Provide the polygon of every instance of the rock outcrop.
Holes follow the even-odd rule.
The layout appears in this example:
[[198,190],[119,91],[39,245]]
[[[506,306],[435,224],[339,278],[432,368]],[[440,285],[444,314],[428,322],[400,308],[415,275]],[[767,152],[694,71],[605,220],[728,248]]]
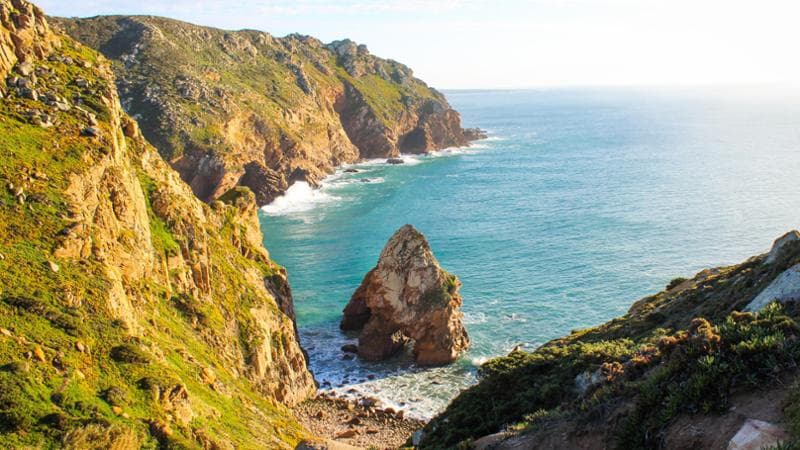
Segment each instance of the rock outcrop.
[[459,114],[451,108],[444,96],[413,76],[412,70],[402,64],[372,56],[365,46],[346,40],[326,44],[308,36],[292,35],[280,39],[257,31],[224,31],[157,17],[116,17],[80,19],[55,19],[69,34],[112,59],[126,111],[138,118],[144,135],[203,200],[212,201],[236,185],[248,186],[255,194],[260,206],[286,191],[293,182],[305,181],[313,186],[340,164],[364,158],[392,157],[402,152],[421,153],[453,146],[463,146],[483,135],[477,130],[462,130]]
[[286,408],[310,396],[316,388],[296,336],[291,296],[283,269],[273,262],[262,245],[254,194],[245,188],[236,189],[210,204],[203,203],[139,132],[136,123],[122,111],[109,62],[98,53],[49,28],[42,12],[23,0],[0,0],[0,73],[5,73],[0,113],[0,331],[0,448],[88,448],[87,442],[110,448],[169,447],[194,448],[291,448],[307,434]]
[[361,330],[358,343],[358,355],[367,360],[380,360],[391,356],[402,349],[408,339],[413,341],[413,353],[417,363],[425,365],[439,365],[451,362],[469,346],[469,339],[463,324],[460,309],[462,302],[458,292],[460,282],[457,277],[444,271],[438,264],[425,237],[410,225],[405,225],[394,234],[383,249],[376,267],[368,273],[344,310],[344,316],[340,325],[343,330]]
[[768,422],[752,419],[748,419],[730,441],[727,450],[759,450],[767,448],[773,448],[778,445],[790,440],[790,436],[784,428]]
[[[745,308],[749,311],[757,311],[762,309],[770,303],[776,301],[783,303],[800,300],[800,264],[796,264],[783,271],[768,285],[755,296]],[[786,262],[786,258],[791,258],[800,246],[800,232],[794,229],[775,240],[770,250],[763,258],[763,265],[779,265]]]
[[[23,0],[8,0],[1,5],[0,12],[0,80],[4,79],[18,62],[23,76],[29,76],[32,71],[32,62],[36,59],[42,59],[54,48],[60,46],[60,40],[50,29],[44,13],[36,6]],[[5,92],[5,86],[0,86],[0,92]]]

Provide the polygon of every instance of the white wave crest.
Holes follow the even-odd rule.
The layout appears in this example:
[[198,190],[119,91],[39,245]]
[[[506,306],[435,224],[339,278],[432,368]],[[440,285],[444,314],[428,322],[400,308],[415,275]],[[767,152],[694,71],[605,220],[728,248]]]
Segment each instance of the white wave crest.
[[491,358],[485,357],[475,357],[470,359],[471,364],[476,367],[479,367],[488,361]]
[[265,214],[279,216],[294,213],[308,211],[321,204],[328,203],[340,199],[319,189],[314,189],[306,182],[296,182],[289,187],[285,193],[261,208]]

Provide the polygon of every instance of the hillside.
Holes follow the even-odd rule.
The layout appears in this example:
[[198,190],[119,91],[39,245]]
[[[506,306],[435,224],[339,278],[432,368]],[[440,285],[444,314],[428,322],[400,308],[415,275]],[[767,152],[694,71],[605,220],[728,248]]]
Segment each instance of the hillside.
[[291,295],[283,269],[272,262],[262,244],[253,194],[243,187],[230,190],[210,204],[201,203],[138,131],[137,124],[122,111],[109,61],[94,51],[51,29],[41,10],[22,0],[0,0],[0,91],[0,425],[0,448],[292,448],[306,433],[286,408],[308,397],[316,389],[294,331]]
[[797,274],[800,267],[800,233],[792,232],[776,241],[770,254],[753,257],[738,265],[705,270],[690,279],[674,279],[664,291],[636,302],[626,315],[594,328],[573,331],[570,335],[550,342],[532,352],[517,351],[482,365],[480,383],[459,395],[442,414],[426,425],[422,449],[465,448],[520,449],[537,448],[625,449],[762,448],[758,446],[728,447],[734,437],[759,435],[745,427],[755,423],[762,433],[774,432],[790,449],[800,433],[800,385],[795,383],[800,355],[800,312],[795,301],[800,298]]
[[450,107],[444,96],[413,76],[413,72],[405,65],[371,55],[365,46],[346,40],[325,44],[312,37],[296,35],[279,38],[257,31],[224,31],[157,17],[128,17],[119,16],[82,19],[52,19],[77,40],[96,49],[112,60],[124,109],[139,121],[144,135],[203,200],[214,200],[236,185],[246,186],[255,192],[258,205],[266,204],[298,180],[315,184],[336,166],[363,158],[394,157],[401,153],[420,153],[452,146],[463,146],[481,135],[475,130],[462,130],[459,114]]

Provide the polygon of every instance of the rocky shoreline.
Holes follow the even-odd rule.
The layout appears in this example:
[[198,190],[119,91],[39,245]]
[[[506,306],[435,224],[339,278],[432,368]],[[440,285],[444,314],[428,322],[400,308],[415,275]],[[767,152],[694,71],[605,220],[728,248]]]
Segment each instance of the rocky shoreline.
[[[358,448],[395,449],[403,446],[411,437],[416,432],[424,426],[425,422],[404,416],[403,411],[396,411],[391,408],[381,408],[379,401],[369,396],[355,400],[340,398],[323,393],[296,406],[293,410],[298,421],[314,435],[328,441],[308,442],[298,447],[312,449],[337,448],[335,442]],[[344,449],[349,447],[338,447]]]

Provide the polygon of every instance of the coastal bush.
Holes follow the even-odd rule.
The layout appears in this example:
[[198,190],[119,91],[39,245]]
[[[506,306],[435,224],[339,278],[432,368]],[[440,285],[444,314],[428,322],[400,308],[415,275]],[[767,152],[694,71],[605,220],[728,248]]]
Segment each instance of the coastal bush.
[[150,357],[142,349],[135,345],[131,344],[122,344],[111,349],[110,356],[113,360],[121,363],[140,364],[146,364],[150,362]]
[[[650,335],[637,340],[627,339],[600,340],[591,332],[576,332],[569,338],[554,341],[530,353],[515,351],[507,356],[491,360],[480,368],[481,383],[457,396],[444,414],[448,421],[435,420],[427,425],[423,448],[449,448],[467,439],[494,433],[505,427],[520,430],[532,430],[537,422],[570,415],[587,420],[607,403],[632,398],[631,411],[615,426],[614,443],[618,448],[631,449],[659,447],[664,429],[680,414],[726,412],[731,391],[739,387],[754,387],[775,380],[796,366],[800,356],[795,308],[774,303],[758,313],[733,312],[717,325],[703,318],[694,318],[685,330],[669,333],[662,329],[654,329]],[[575,377],[584,374],[599,374],[598,381],[582,394],[576,388]],[[800,431],[800,407],[786,412]],[[592,342],[573,341],[575,337],[593,336]],[[800,387],[794,393],[800,398]]]
[[515,351],[506,356],[488,361],[479,370],[482,382],[459,395],[447,409],[447,423],[431,422],[426,428],[424,448],[446,448],[471,437],[476,437],[497,432],[501,427],[518,422],[527,414],[535,411],[550,410],[575,397],[574,379],[580,374],[605,362],[631,358],[638,348],[630,338],[595,342],[582,342],[565,345],[547,345],[531,353]]
[[64,435],[61,443],[64,449],[69,450],[103,449],[104,450],[120,450],[140,448],[140,440],[136,433],[131,429],[126,427],[111,425],[110,426],[99,424],[89,424],[85,426],[73,428]]
[[1,371],[0,376],[0,429],[4,432],[11,432],[30,429],[44,411],[41,410],[41,402],[37,401],[39,395],[27,379],[26,375],[5,371]]
[[687,279],[683,277],[678,277],[673,279],[667,284],[666,289],[669,290],[673,289],[679,285],[687,281]]
[[632,385],[638,399],[633,411],[624,422],[618,436],[618,449],[651,448],[658,445],[663,429],[680,413],[721,413],[727,410],[729,396],[733,388],[744,385],[755,386],[774,379],[785,369],[795,366],[800,356],[800,344],[787,337],[798,329],[795,320],[785,315],[781,306],[775,302],[759,313],[733,313],[716,329],[703,319],[696,319],[692,328],[661,340],[662,362],[653,373],[640,383]]

